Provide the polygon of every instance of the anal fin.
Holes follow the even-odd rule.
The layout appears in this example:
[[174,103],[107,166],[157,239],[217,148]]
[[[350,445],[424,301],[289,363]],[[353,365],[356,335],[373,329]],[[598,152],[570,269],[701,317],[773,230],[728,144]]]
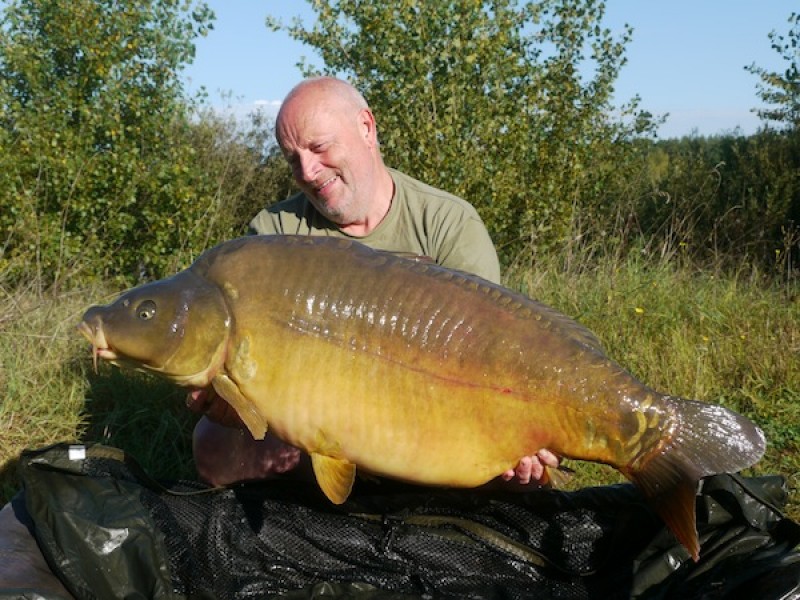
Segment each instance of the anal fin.
[[559,465],[558,467],[545,466],[543,475],[540,481],[541,486],[548,486],[557,489],[565,489],[568,485],[574,476],[574,470],[571,469],[563,465]]

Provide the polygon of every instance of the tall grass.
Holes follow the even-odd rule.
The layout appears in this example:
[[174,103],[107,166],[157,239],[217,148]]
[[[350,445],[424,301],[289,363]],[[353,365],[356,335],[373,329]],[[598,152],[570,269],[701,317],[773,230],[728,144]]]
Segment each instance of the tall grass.
[[[539,257],[531,264],[508,271],[507,283],[577,319],[597,334],[612,357],[649,385],[668,393],[725,405],[749,416],[765,430],[769,443],[767,454],[751,473],[779,473],[788,478],[791,493],[787,514],[800,519],[800,298],[796,280],[771,277],[744,263],[733,271],[706,264],[703,270],[681,259],[680,251],[652,255],[647,252],[617,253],[574,243],[557,255]],[[3,394],[0,406],[0,479],[3,497],[8,497],[18,486],[14,466],[21,449],[69,440],[99,441],[120,447],[135,455],[149,472],[160,477],[192,477],[190,434],[195,419],[183,406],[182,391],[148,376],[121,371],[103,364],[94,374],[87,344],[73,329],[86,305],[107,301],[113,292],[96,288],[50,296],[35,289],[0,289],[0,388]],[[578,469],[576,486],[617,481],[616,472],[590,465],[571,465]]]
[[76,360],[78,339],[73,334],[78,307],[84,300],[77,294],[64,294],[56,298],[42,296],[33,287],[18,290],[0,289],[0,394],[0,474],[4,492],[8,493],[12,486],[15,465],[20,451],[27,447],[35,447],[51,443],[57,440],[76,439],[84,423],[85,375],[80,363]]
[[108,301],[114,293],[95,288],[52,295],[32,287],[10,291],[0,286],[0,453],[0,501],[6,500],[18,487],[16,468],[20,452],[27,448],[36,448],[59,442],[93,441],[118,446],[137,456],[156,477],[188,477],[193,474],[189,433],[195,419],[183,406],[182,395],[174,386],[156,379],[103,364],[94,373],[89,345],[78,333],[75,327],[88,304]]

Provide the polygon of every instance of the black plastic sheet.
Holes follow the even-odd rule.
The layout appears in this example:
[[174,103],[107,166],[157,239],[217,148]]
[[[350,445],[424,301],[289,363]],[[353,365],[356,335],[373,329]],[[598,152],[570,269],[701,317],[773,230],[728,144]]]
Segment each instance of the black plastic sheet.
[[800,526],[780,514],[786,499],[785,481],[777,476],[756,478],[722,475],[705,479],[697,498],[701,559],[695,564],[631,485],[590,488],[574,492],[543,491],[521,494],[433,490],[390,484],[362,483],[344,506],[333,506],[311,485],[281,480],[214,491],[192,482],[175,482],[166,487],[151,480],[131,459],[115,448],[60,445],[22,455],[21,470],[27,506],[35,524],[36,536],[48,563],[77,598],[281,598],[285,599],[324,598],[375,600],[422,598],[560,598],[710,599],[738,597],[781,600],[800,597]]

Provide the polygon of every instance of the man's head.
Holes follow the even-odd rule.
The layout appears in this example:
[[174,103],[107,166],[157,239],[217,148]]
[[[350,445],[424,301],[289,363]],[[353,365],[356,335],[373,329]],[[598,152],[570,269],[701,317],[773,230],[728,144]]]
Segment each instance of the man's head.
[[391,179],[383,163],[378,144],[374,117],[365,100],[358,91],[346,82],[330,77],[321,77],[304,81],[291,90],[283,103],[276,119],[276,135],[284,156],[291,166],[295,180],[322,214],[345,229],[349,225],[373,222],[366,230],[374,228],[376,219],[382,219],[388,210],[392,192]]

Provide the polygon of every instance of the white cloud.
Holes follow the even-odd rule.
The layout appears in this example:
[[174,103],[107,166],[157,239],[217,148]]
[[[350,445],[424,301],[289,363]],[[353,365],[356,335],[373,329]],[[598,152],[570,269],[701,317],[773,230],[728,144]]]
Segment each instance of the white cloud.
[[269,113],[277,114],[282,102],[281,100],[266,100],[262,99],[260,100],[256,100],[253,104],[254,107],[259,110],[265,110]]
[[[659,138],[679,137],[696,133],[702,136],[731,134],[738,126],[742,135],[749,135],[755,132],[762,124],[758,116],[749,110],[733,108],[705,109],[691,109],[680,108],[672,110],[665,110],[670,113],[667,121],[659,130]],[[660,111],[654,111],[657,115]]]
[[217,114],[234,118],[238,121],[248,121],[251,114],[260,114],[274,120],[282,103],[280,100],[257,100],[252,102],[240,102],[211,103],[210,108]]

